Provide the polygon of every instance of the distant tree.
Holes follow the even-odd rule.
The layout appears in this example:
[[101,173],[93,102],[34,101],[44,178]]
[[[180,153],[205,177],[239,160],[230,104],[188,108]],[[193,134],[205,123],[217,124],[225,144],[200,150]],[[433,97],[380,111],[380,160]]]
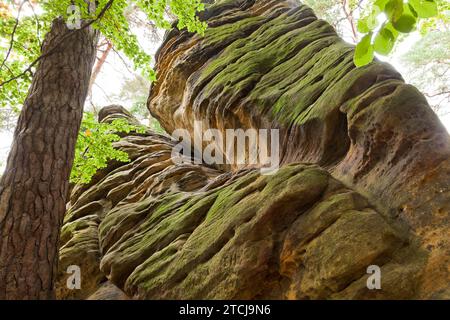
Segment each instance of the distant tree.
[[349,34],[352,43],[357,43],[360,37],[357,30],[357,20],[366,5],[370,3],[370,0],[304,0],[303,3],[311,7],[319,17],[325,20],[331,24],[341,36],[346,38]]
[[422,90],[429,99],[434,109],[439,113],[448,113],[450,110],[443,108],[450,105],[450,30],[444,31],[438,31],[434,30],[429,32],[419,41],[415,43],[412,47],[402,58],[404,63],[408,67],[407,80]]
[[147,101],[150,84],[146,79],[136,74],[131,78],[126,80],[122,87],[121,91],[115,98],[121,101],[130,101],[132,105],[129,111],[137,118],[141,121],[147,124],[152,131],[158,133],[162,134],[166,133],[162,127],[158,120],[152,117],[147,107]]

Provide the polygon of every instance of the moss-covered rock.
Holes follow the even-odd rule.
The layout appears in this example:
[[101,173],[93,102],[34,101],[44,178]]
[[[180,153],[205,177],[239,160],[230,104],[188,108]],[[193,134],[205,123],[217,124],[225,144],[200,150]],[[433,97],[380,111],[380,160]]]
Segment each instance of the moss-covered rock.
[[[79,192],[74,192],[73,206],[69,209],[61,238],[61,270],[59,286],[60,298],[117,299],[249,299],[352,298],[371,297],[369,290],[360,287],[367,266],[377,263],[388,269],[388,263],[396,260],[400,263],[393,268],[389,265],[390,274],[398,274],[406,270],[401,277],[391,277],[401,286],[418,276],[424,263],[421,250],[413,245],[405,232],[388,223],[364,197],[342,185],[325,170],[314,164],[293,164],[284,166],[276,174],[266,176],[254,169],[225,173],[199,165],[189,164],[177,165],[170,161],[161,160],[159,148],[163,150],[173,147],[174,141],[151,135],[140,138],[138,148],[142,154],[129,164],[105,174],[102,179],[79,196]],[[81,291],[71,291],[64,288],[66,276],[63,271],[68,265],[80,265],[83,277]],[[410,291],[377,293],[379,298],[393,295],[405,298],[413,297],[415,286]],[[107,195],[125,183],[127,187],[121,189],[120,196],[113,201]],[[124,143],[129,149],[136,140],[126,137]],[[405,257],[410,260],[405,265],[400,262]]]
[[[204,129],[217,129],[224,133],[226,129],[280,129],[281,164],[301,162],[314,163],[326,168],[332,176],[366,197],[387,219],[397,222],[418,238],[422,249],[429,252],[426,269],[428,276],[423,281],[419,296],[430,297],[436,292],[445,292],[450,282],[450,239],[450,137],[420,91],[404,82],[400,74],[388,64],[377,61],[358,69],[353,63],[354,47],[341,40],[329,24],[318,19],[309,8],[294,1],[243,0],[239,1],[219,1],[209,7],[202,16],[210,27],[204,37],[174,30],[163,44],[158,56],[157,70],[161,78],[151,89],[148,106],[153,115],[161,119],[169,133],[176,128],[187,128],[193,136],[193,121],[201,118]],[[236,171],[242,169],[245,165],[220,166],[220,169]]]
[[[191,163],[175,164],[170,157],[175,143],[171,138],[149,132],[125,136],[116,146],[130,155],[131,163],[113,163],[97,174],[88,186],[74,186],[61,238],[61,268],[58,285],[59,298],[210,299],[395,299],[448,297],[450,278],[448,267],[450,263],[450,138],[423,96],[413,87],[405,84],[401,76],[391,66],[377,61],[363,68],[356,68],[352,61],[353,47],[342,41],[327,23],[317,19],[309,8],[290,0],[223,0],[211,5],[200,15],[210,26],[204,37],[177,30],[168,33],[157,57],[158,81],[151,89],[149,108],[168,132],[182,127],[193,133],[193,120],[203,119],[204,129],[280,129],[282,168],[272,176],[261,175],[258,169],[244,166],[209,166]],[[80,265],[83,277],[82,291],[73,293],[64,287],[66,265]],[[372,265],[381,267],[381,290],[369,290],[367,268]],[[129,114],[116,105],[101,111],[104,122],[122,116],[134,121]]]

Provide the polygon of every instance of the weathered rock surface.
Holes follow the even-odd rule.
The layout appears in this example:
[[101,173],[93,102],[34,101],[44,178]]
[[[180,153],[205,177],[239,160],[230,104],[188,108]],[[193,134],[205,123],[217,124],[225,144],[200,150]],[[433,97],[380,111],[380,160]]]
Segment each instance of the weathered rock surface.
[[404,83],[402,77],[388,64],[376,62],[358,70],[352,63],[353,48],[339,38],[329,24],[316,18],[309,8],[287,0],[219,1],[204,13],[210,27],[204,38],[175,30],[167,36],[158,56],[159,80],[151,90],[148,107],[170,132],[176,128],[187,128],[192,132],[193,120],[202,120],[204,128],[217,128],[223,131],[228,128],[279,128],[281,133],[282,163],[305,162],[319,164],[339,180],[364,196],[386,216],[397,219],[419,237],[423,247],[430,255],[423,287],[424,292],[448,289],[450,257],[450,216],[450,140],[447,132],[428,105],[424,96],[413,87]]
[[[281,129],[283,167],[273,176],[263,176],[255,169],[235,166],[214,168],[195,164],[173,164],[171,153],[175,142],[168,137],[150,133],[125,136],[117,147],[129,153],[132,162],[125,164],[114,163],[97,174],[91,184],[73,188],[61,239],[61,268],[58,292],[60,298],[207,299],[377,299],[450,298],[450,217],[450,138],[424,98],[414,87],[405,84],[400,75],[387,64],[377,62],[357,70],[352,63],[353,48],[339,39],[327,23],[317,19],[309,8],[287,0],[237,0],[217,2],[201,15],[211,26],[204,37],[174,30],[168,34],[158,56],[158,81],[151,90],[149,108],[168,132],[184,127],[192,133],[194,120],[202,120],[204,128]],[[68,265],[80,265],[82,272],[82,291],[65,290],[66,270]],[[382,273],[382,290],[369,290],[366,285],[369,265],[380,265]],[[119,117],[131,118],[118,106],[102,110],[101,118],[104,122]]]

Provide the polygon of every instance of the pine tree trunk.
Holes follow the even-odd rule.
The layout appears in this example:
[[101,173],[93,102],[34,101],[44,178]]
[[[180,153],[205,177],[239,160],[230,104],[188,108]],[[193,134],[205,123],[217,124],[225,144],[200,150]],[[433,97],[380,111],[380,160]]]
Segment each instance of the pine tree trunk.
[[[6,170],[0,182],[0,299],[53,299],[55,278],[57,271],[59,233],[65,211],[69,182],[69,178],[74,156],[74,151],[96,52],[97,33],[89,27],[77,31],[58,45],[62,38],[69,31],[61,19],[55,20],[43,46],[42,53],[55,52],[41,60],[35,74],[15,131],[13,144],[8,159]],[[57,50],[52,50],[57,45]]]

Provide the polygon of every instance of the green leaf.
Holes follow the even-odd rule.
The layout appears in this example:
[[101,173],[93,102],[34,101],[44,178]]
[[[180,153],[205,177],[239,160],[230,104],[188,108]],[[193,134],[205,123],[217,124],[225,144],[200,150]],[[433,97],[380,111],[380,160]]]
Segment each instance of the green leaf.
[[385,24],[383,28],[390,31],[392,35],[393,35],[395,40],[398,38],[399,34],[399,33],[394,27],[391,22],[389,22]]
[[438,15],[438,7],[437,3],[433,0],[409,0],[410,5],[413,7],[419,18],[429,18],[434,17]]
[[366,19],[359,19],[357,23],[357,28],[358,32],[363,33],[363,34],[367,33],[371,31],[368,26]]
[[374,50],[373,46],[371,42],[372,37],[372,33],[369,33],[369,34],[363,37],[361,41],[357,44],[355,51],[354,60],[354,62],[357,67],[361,67],[366,65],[373,61],[374,55]]
[[404,8],[402,0],[390,0],[386,5],[384,10],[387,16],[390,21],[395,21],[399,19],[403,13],[403,8]]
[[374,6],[376,6],[382,11],[384,11],[385,8],[387,3],[390,1],[388,0],[376,0],[374,4]]
[[370,14],[363,18],[358,20],[357,27],[358,31],[361,33],[367,33],[374,30],[378,25],[378,16],[381,12],[381,11],[374,8],[370,13]]
[[409,33],[414,30],[416,23],[416,18],[413,16],[409,14],[403,14],[400,18],[395,21],[392,22],[393,25],[395,29],[403,33]]
[[129,133],[133,131],[139,133],[143,133],[147,130],[143,127],[129,124],[125,119],[117,119],[109,123],[98,123],[92,113],[85,113],[81,126],[76,147],[74,163],[71,174],[71,182],[84,184],[89,183],[96,172],[100,169],[107,167],[108,163],[112,160],[123,162],[130,162],[128,154],[123,151],[115,149],[113,143],[119,141],[121,137],[116,133]]
[[382,54],[383,55],[388,55],[392,50],[394,46],[395,42],[395,37],[390,30],[384,27],[379,31],[379,32],[375,38],[374,43],[374,50],[378,53]]

